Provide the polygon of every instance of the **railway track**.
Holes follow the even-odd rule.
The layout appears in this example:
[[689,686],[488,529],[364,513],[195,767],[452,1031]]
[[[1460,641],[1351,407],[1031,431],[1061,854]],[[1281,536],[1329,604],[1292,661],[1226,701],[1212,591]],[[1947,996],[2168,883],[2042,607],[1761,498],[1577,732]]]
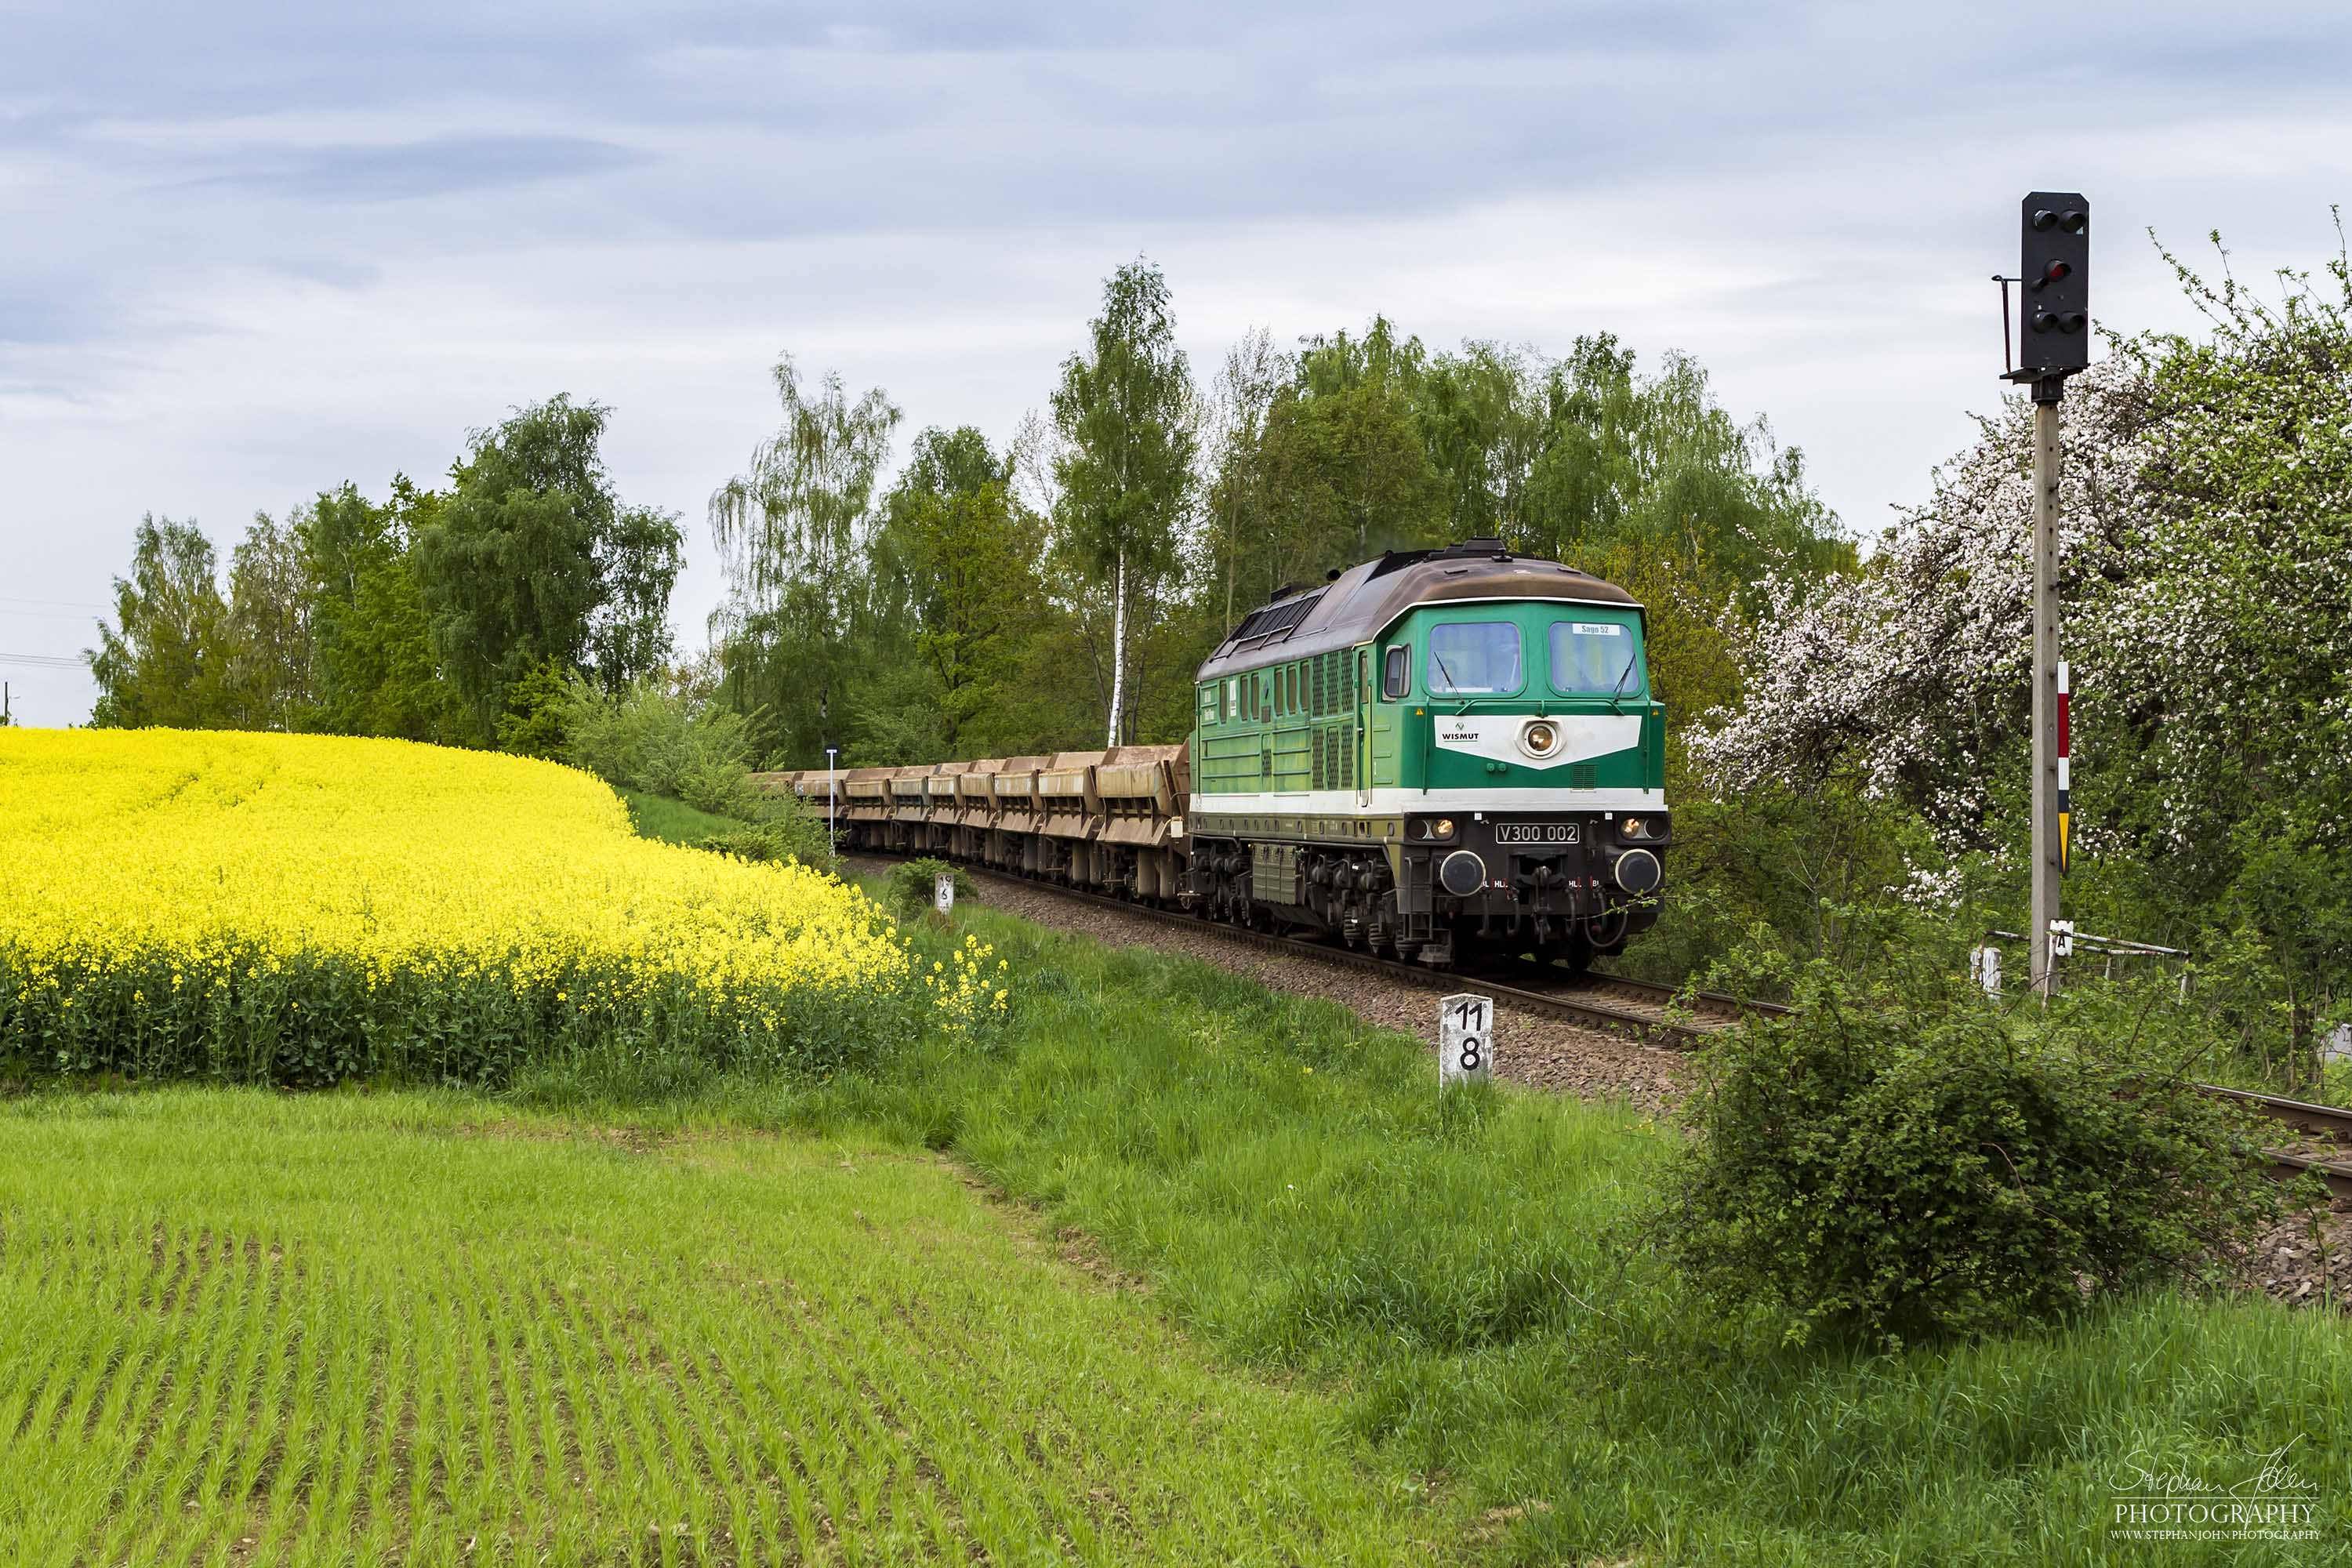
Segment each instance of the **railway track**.
[[1577,977],[1528,964],[1489,969],[1444,971],[1315,941],[1217,921],[1102,894],[967,865],[962,869],[978,879],[1045,891],[1074,902],[1090,903],[1174,927],[1214,931],[1234,942],[1332,965],[1377,973],[1434,992],[1452,992],[1473,986],[1505,1005],[1571,1022],[1606,1027],[1679,1046],[1688,1046],[1736,1020],[1740,1010],[1786,1011],[1769,1004],[1748,1004],[1707,993],[1694,998],[1697,1012],[1676,1005],[1675,988],[1598,972]]
[[[1791,1011],[1784,1005],[1703,992],[1685,994],[1667,985],[1594,970],[1579,976],[1527,963],[1480,969],[1444,971],[1307,939],[1232,925],[1107,895],[968,865],[963,869],[977,879],[1047,891],[1072,901],[1097,904],[1126,914],[1187,929],[1214,931],[1234,942],[1330,965],[1373,973],[1441,993],[1474,985],[1501,1004],[1570,1022],[1600,1026],[1687,1049],[1747,1016],[1777,1016]],[[2315,1173],[2335,1197],[2352,1198],[2352,1110],[2217,1085],[2199,1085],[2208,1094],[2228,1099],[2293,1129],[2313,1144],[2333,1146],[2329,1152],[2273,1150],[2273,1173],[2284,1180]]]
[[2318,1175],[2335,1197],[2352,1197],[2352,1110],[2220,1086],[2201,1085],[2207,1093],[2236,1101],[2263,1115],[2287,1125],[2310,1141],[2333,1146],[2334,1153],[2285,1151],[2273,1151],[2272,1157],[2281,1179],[2289,1179],[2306,1172]]

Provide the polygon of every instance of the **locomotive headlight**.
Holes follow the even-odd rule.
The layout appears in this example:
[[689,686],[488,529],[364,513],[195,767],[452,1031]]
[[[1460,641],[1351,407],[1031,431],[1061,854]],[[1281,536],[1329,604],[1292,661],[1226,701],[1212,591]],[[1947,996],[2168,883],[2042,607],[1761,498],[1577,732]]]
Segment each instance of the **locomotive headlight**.
[[1441,839],[1450,839],[1454,834],[1454,824],[1452,818],[1439,818],[1428,829],[1433,837]]
[[1622,819],[1621,826],[1621,836],[1629,838],[1639,838],[1646,836],[1648,832],[1647,824],[1639,816],[1628,816]]
[[1522,731],[1522,744],[1529,753],[1538,756],[1547,755],[1557,748],[1559,738],[1557,727],[1547,721],[1539,721],[1528,725]]

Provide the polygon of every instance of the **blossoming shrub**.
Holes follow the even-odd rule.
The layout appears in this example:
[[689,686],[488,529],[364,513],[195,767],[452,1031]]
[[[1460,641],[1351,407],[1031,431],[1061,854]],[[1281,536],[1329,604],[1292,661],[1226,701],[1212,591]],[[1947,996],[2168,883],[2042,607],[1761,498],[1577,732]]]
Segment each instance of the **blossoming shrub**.
[[321,1086],[358,1075],[496,1085],[522,1067],[575,1059],[643,1081],[718,1068],[773,1063],[822,1070],[858,1058],[916,1016],[906,950],[883,913],[856,890],[796,865],[752,863],[638,838],[614,792],[584,773],[548,763],[386,740],[225,732],[0,731],[0,1077],[109,1073]]

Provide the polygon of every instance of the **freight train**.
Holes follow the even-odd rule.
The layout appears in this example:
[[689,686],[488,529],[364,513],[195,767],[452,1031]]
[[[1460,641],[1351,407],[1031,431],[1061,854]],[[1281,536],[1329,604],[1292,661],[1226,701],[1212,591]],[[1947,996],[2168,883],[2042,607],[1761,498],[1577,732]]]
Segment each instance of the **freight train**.
[[937,855],[1264,929],[1283,926],[1443,968],[1475,954],[1531,954],[1580,967],[1655,923],[1671,837],[1664,788],[1664,710],[1649,688],[1643,609],[1624,590],[1559,563],[1514,555],[1494,539],[1384,555],[1311,585],[1284,589],[1242,621],[1197,672],[1192,734],[1186,742],[910,766],[757,774],[765,788],[791,791],[833,818],[846,848]]

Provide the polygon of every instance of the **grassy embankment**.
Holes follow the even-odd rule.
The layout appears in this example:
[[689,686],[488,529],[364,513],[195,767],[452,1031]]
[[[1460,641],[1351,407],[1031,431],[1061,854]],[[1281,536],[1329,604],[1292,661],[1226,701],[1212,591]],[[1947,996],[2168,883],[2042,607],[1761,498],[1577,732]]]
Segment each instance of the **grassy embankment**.
[[[2352,1338],[2336,1314],[2153,1293],[2042,1334],[1893,1355],[1780,1349],[1699,1313],[1622,1227],[1645,1197],[1670,1136],[1633,1118],[1552,1097],[1504,1091],[1439,1104],[1433,1065],[1416,1042],[1368,1029],[1336,1007],[1277,995],[1194,963],[1049,935],[977,910],[968,916],[1031,979],[1015,1038],[996,1057],[925,1049],[882,1075],[789,1092],[720,1091],[678,1117],[760,1117],[823,1135],[876,1131],[905,1146],[945,1148],[1157,1283],[1160,1306],[1229,1356],[1344,1391],[1350,1426],[1402,1472],[1443,1475],[1474,1507],[1513,1509],[1496,1559],[1790,1563],[2004,1563],[2352,1561]],[[2277,1448],[2320,1489],[2317,1542],[2110,1541],[2116,1482],[2143,1465],[2238,1483]]]
[[675,844],[694,843],[709,837],[737,831],[749,825],[736,818],[709,813],[668,797],[619,788],[618,793],[626,806],[633,825],[644,837]]
[[[411,1096],[299,1100],[190,1092],[29,1100],[0,1112],[7,1247],[0,1260],[0,1525],[64,1557],[82,1529],[93,1560],[173,1561],[247,1533],[331,1558],[359,1541],[411,1544],[410,1561],[456,1560],[468,1540],[520,1554],[719,1556],[764,1531],[842,1560],[992,1559],[1426,1561],[1430,1542],[1492,1562],[2327,1562],[2352,1558],[2352,1342],[2329,1316],[2151,1296],[2043,1335],[1894,1356],[1777,1350],[1698,1315],[1641,1252],[1609,1240],[1646,1191],[1668,1140],[1629,1117],[1533,1094],[1475,1093],[1441,1104],[1416,1044],[1179,958],[1105,949],[973,910],[961,917],[1012,957],[1020,1007],[992,1049],[931,1039],[876,1071],[825,1081],[715,1079],[656,1105],[604,1105],[551,1068],[503,1102]],[[2315,1542],[2109,1542],[2114,1480],[2141,1463],[2237,1482],[2273,1447],[2321,1488]],[[1059,1227],[1093,1260],[1147,1280],[1149,1298],[1103,1289],[1025,1240]],[[942,1151],[1039,1211],[1010,1227],[929,1152]]]

